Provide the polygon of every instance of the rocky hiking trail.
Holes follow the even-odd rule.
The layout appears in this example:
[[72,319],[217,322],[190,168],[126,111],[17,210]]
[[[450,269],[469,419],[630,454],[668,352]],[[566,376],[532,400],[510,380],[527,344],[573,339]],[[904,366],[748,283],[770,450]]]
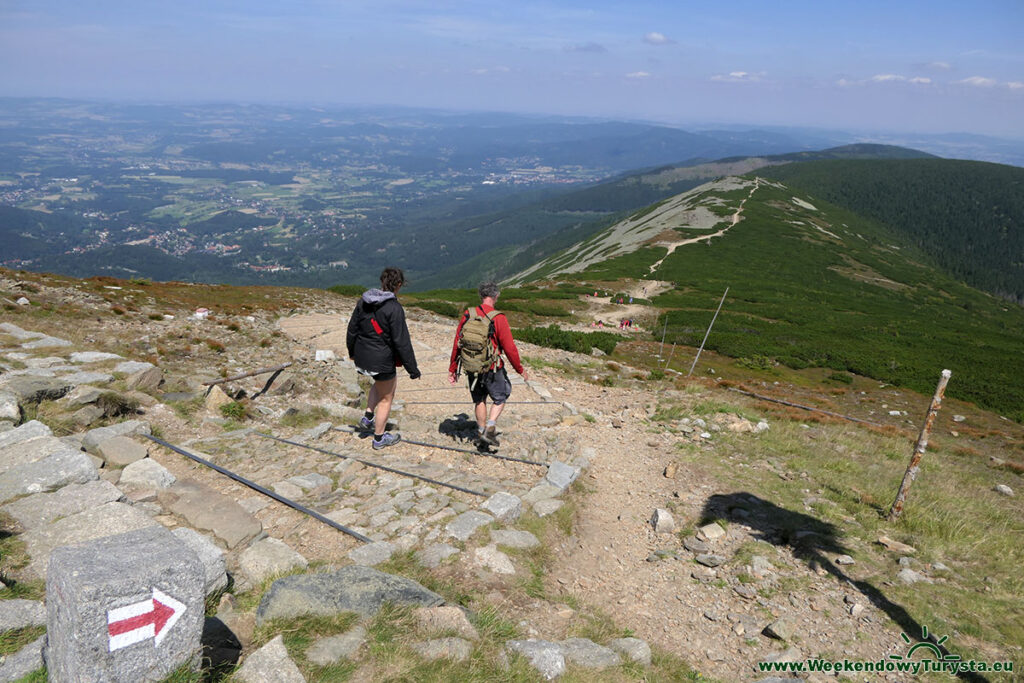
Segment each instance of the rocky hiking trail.
[[[423,377],[413,382],[401,371],[392,421],[406,439],[447,446],[448,450],[404,442],[378,453],[349,428],[361,414],[364,387],[345,355],[344,333],[351,300],[311,291],[300,307],[277,315],[222,316],[220,323],[177,309],[169,320],[83,319],[73,328],[51,318],[3,320],[0,335],[0,455],[0,507],[22,559],[4,568],[13,586],[29,586],[45,577],[46,558],[58,546],[158,524],[171,529],[203,560],[215,616],[233,635],[211,649],[228,659],[242,657],[238,680],[303,680],[288,649],[265,631],[270,618],[298,616],[282,596],[297,591],[318,604],[346,595],[353,580],[391,580],[370,567],[420,566],[419,572],[471,595],[472,610],[493,610],[516,624],[521,637],[503,641],[503,653],[520,653],[538,677],[591,669],[612,680],[632,679],[630,661],[650,666],[650,649],[679,657],[704,676],[725,681],[762,681],[755,662],[823,656],[873,660],[903,651],[895,612],[855,561],[867,550],[847,548],[834,527],[819,520],[812,507],[822,493],[814,483],[769,461],[763,471],[804,490],[804,513],[787,510],[768,497],[734,485],[708,462],[748,468],[737,454],[778,427],[751,402],[740,410],[686,411],[725,392],[697,383],[682,391],[636,383],[601,387],[571,369],[593,367],[592,357],[521,344],[531,378],[527,384],[513,373],[513,396],[499,422],[501,454],[527,463],[469,452],[475,427],[464,381],[451,388],[446,373],[455,322],[414,309],[406,310]],[[461,610],[440,606],[444,598],[403,583],[386,596],[419,607],[411,647],[425,659],[467,660],[479,635]],[[367,621],[320,640],[298,657],[304,668],[351,662],[350,680],[373,680],[393,674],[368,652]],[[145,439],[151,433],[294,500],[371,540],[363,543]],[[241,401],[248,413],[229,418],[234,401],[263,391],[266,375],[226,383],[206,392],[202,381],[292,360],[265,395]],[[16,659],[23,675],[42,665],[43,636],[0,666],[0,675]],[[46,624],[41,604],[0,601],[0,616],[27,609],[33,615],[12,628]],[[936,569],[905,559],[899,580],[930,580]],[[166,347],[158,362],[121,341],[139,337]],[[135,414],[111,417],[109,393],[135,401]],[[381,608],[351,598],[344,609],[370,615]],[[233,339],[224,351],[196,342],[223,334]],[[658,417],[659,404],[669,399],[683,408],[670,418]],[[430,479],[420,480],[357,462],[345,455]],[[626,365],[607,364],[617,378],[638,374]],[[185,339],[198,358],[171,351]],[[71,296],[58,286],[40,296]],[[311,448],[268,439],[276,435]],[[679,458],[680,447],[701,457]]]

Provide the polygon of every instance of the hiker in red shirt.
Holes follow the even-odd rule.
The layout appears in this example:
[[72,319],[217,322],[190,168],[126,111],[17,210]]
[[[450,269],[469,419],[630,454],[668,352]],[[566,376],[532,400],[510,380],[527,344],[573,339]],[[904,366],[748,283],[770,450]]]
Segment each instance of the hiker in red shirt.
[[[455,385],[460,368],[466,372],[471,396],[475,406],[475,415],[478,426],[479,441],[492,446],[498,446],[496,423],[511,392],[511,385],[502,358],[502,353],[524,380],[528,380],[528,373],[522,364],[506,316],[494,309],[500,290],[495,282],[485,282],[478,287],[481,305],[466,310],[460,320],[454,339],[449,368],[449,382]],[[486,403],[488,396],[492,402],[489,412]]]

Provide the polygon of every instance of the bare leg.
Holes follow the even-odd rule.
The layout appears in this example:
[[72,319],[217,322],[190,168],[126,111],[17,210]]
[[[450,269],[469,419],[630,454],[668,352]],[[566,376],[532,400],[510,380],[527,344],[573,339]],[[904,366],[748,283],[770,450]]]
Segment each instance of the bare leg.
[[376,402],[368,405],[373,405],[373,409],[375,416],[375,436],[382,436],[386,427],[397,385],[397,377],[389,380],[379,380],[375,382],[371,390],[370,400]]
[[377,383],[375,380],[369,389],[367,403],[367,411],[372,413],[374,411],[379,399],[377,389]]
[[487,406],[485,401],[475,404],[475,416],[480,432],[483,432],[486,424],[487,416]]
[[500,404],[492,404],[490,408],[490,413],[489,417],[490,421],[496,421],[501,414],[505,405],[504,403]]

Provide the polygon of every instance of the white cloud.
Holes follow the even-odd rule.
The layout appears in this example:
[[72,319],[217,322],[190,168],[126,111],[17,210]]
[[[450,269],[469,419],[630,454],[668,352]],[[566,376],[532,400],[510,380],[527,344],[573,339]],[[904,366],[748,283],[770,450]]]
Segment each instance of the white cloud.
[[1024,89],[1024,82],[1016,81],[1006,83],[1006,85],[1009,89],[1014,90]]
[[879,75],[872,76],[870,80],[874,82],[899,82],[908,80],[904,76],[895,74],[877,74]]
[[626,74],[626,78],[633,79],[644,79],[650,77],[650,73],[643,71],[639,71]]
[[752,73],[744,71],[734,71],[727,74],[716,74],[711,77],[711,81],[722,82],[752,82],[759,81],[761,77],[765,75],[765,72]]
[[924,65],[925,68],[935,71],[949,71],[953,68],[951,64],[947,62],[941,61],[934,61]]
[[643,38],[644,42],[653,45],[664,45],[671,44],[675,42],[660,32],[649,32]]
[[909,79],[909,82],[915,84],[932,84],[932,79],[925,77],[915,77]]
[[991,78],[976,76],[972,76],[956,82],[957,84],[968,85],[978,87],[992,87],[996,85],[996,80]]

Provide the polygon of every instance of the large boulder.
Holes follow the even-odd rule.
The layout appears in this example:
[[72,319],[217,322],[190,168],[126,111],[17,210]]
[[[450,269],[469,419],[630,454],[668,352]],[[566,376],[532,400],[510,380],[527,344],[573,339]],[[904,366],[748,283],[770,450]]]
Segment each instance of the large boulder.
[[2,388],[6,393],[14,395],[21,404],[32,403],[38,403],[45,400],[56,400],[62,397],[72,389],[74,385],[66,380],[49,377],[29,375],[21,375],[5,379]]
[[69,448],[65,448],[37,461],[16,466],[0,474],[0,502],[5,502],[21,495],[50,491],[75,483],[84,483],[98,479],[98,474],[94,465],[86,454]]
[[387,574],[365,566],[351,565],[334,572],[295,575],[276,580],[262,599],[257,612],[257,618],[260,623],[275,618],[291,618],[309,615],[327,616],[347,612],[354,612],[365,615],[373,615],[386,603],[427,607],[442,605],[445,599],[410,579]]

